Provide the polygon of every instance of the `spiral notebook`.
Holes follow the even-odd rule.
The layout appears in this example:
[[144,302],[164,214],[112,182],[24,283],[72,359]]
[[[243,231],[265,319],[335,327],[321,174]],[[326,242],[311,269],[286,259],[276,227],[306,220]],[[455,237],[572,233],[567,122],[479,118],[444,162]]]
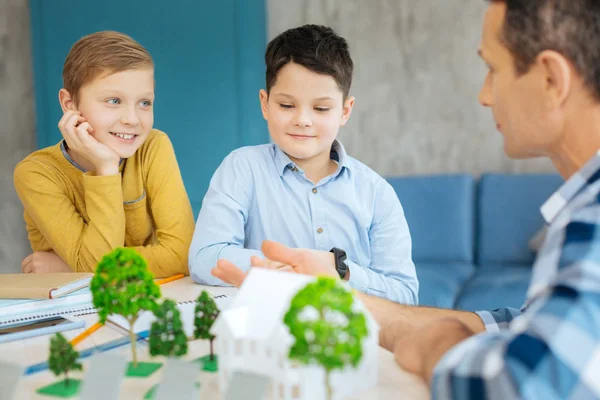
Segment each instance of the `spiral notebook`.
[[[177,306],[180,312],[180,316],[183,323],[184,332],[188,338],[192,338],[194,331],[194,313],[196,303],[194,299],[189,301],[182,301],[177,303]],[[148,311],[143,311],[138,317],[138,318],[134,324],[133,331],[137,334],[150,330],[152,323],[156,318],[152,312]],[[129,326],[129,322],[123,317],[119,315],[112,315],[107,318],[107,326],[114,328],[124,334],[128,334]],[[217,306],[221,311],[227,308],[232,298],[223,294],[217,295],[211,294]]]
[[60,298],[44,300],[4,299],[0,300],[0,326],[5,326],[19,324],[26,322],[31,322],[61,315],[77,315],[97,312],[92,303],[92,296],[89,288],[83,288]]

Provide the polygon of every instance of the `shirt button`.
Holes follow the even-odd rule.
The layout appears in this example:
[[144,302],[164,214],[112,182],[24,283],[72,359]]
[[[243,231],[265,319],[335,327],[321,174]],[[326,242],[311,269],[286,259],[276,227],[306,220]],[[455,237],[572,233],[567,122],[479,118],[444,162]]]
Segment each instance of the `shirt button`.
[[323,231],[323,229],[319,227],[317,230],[317,233],[321,234]]
[[313,188],[312,191],[312,193],[316,194],[318,192],[317,188]]

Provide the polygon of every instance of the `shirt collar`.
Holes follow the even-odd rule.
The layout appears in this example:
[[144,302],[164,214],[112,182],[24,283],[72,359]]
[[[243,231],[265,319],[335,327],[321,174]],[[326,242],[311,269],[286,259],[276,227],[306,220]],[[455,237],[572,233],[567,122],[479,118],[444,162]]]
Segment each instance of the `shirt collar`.
[[[60,144],[60,148],[63,155],[69,162],[71,164],[76,168],[83,172],[83,173],[87,173],[88,171],[74,161],[70,156],[67,151],[67,148],[66,141],[63,139]],[[122,171],[121,168],[123,164],[124,159],[122,158],[121,157],[119,164],[119,170]]]
[[542,215],[548,224],[552,223],[555,218],[578,193],[586,186],[600,179],[600,151],[591,159],[585,165],[572,176],[542,205],[541,210]]
[[85,173],[87,172],[84,168],[75,162],[70,156],[67,151],[66,142],[65,140],[62,140],[60,145],[61,151],[63,155],[69,162],[71,164],[76,168]]
[[[338,175],[344,168],[348,169],[348,156],[341,142],[337,139],[333,142],[330,154],[330,158],[334,160],[338,163],[338,168],[334,175]],[[274,145],[275,150],[274,159],[277,170],[282,177],[286,169],[297,171],[299,169],[293,161],[276,145]]]

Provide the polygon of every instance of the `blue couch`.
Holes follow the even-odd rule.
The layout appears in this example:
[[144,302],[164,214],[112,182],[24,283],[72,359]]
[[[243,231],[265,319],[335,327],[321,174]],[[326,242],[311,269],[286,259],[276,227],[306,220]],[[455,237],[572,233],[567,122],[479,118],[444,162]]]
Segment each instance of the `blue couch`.
[[535,253],[529,248],[529,242],[544,225],[539,209],[542,204],[561,184],[562,180],[558,175],[540,174],[511,175],[507,174],[485,174],[477,181],[469,174],[388,178],[403,206],[412,236],[413,246],[413,257],[420,283],[419,303],[423,305],[474,311],[508,306],[518,308],[523,304],[530,279]]

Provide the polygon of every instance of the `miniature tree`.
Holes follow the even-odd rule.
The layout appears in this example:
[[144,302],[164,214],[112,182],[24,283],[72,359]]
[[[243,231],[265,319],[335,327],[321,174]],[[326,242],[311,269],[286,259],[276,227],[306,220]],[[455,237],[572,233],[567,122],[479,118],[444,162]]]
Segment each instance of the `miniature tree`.
[[202,291],[196,302],[194,323],[195,327],[194,336],[196,338],[208,339],[210,342],[210,361],[214,360],[213,342],[216,337],[210,333],[210,329],[217,318],[219,314],[219,310],[215,302],[208,292]]
[[98,265],[94,276],[90,284],[93,297],[93,304],[98,310],[100,322],[105,323],[107,317],[112,314],[119,314],[129,322],[129,332],[133,362],[133,366],[137,368],[136,337],[133,327],[141,310],[148,310],[153,311],[156,307],[156,301],[161,295],[159,286],[154,283],[153,276],[148,270],[146,262],[138,252],[130,248],[117,248],[104,256]]
[[299,291],[291,301],[289,309],[284,317],[284,321],[295,341],[290,349],[289,358],[303,364],[317,364],[323,367],[325,371],[325,383],[328,399],[332,399],[332,390],[330,382],[330,373],[336,369],[342,369],[348,365],[356,367],[362,358],[362,342],[368,333],[365,315],[353,309],[353,296],[348,290],[340,285],[337,280],[326,277],[321,277]]
[[56,376],[65,373],[65,386],[68,386],[70,382],[68,374],[73,370],[82,370],[82,364],[77,362],[79,354],[61,333],[57,333],[50,341],[49,368]]
[[183,324],[180,316],[180,312],[176,304],[173,300],[166,299],[154,312],[156,319],[152,324],[149,338],[150,352],[152,356],[162,355],[167,356],[181,356],[186,354],[188,349],[187,338],[183,329]]

